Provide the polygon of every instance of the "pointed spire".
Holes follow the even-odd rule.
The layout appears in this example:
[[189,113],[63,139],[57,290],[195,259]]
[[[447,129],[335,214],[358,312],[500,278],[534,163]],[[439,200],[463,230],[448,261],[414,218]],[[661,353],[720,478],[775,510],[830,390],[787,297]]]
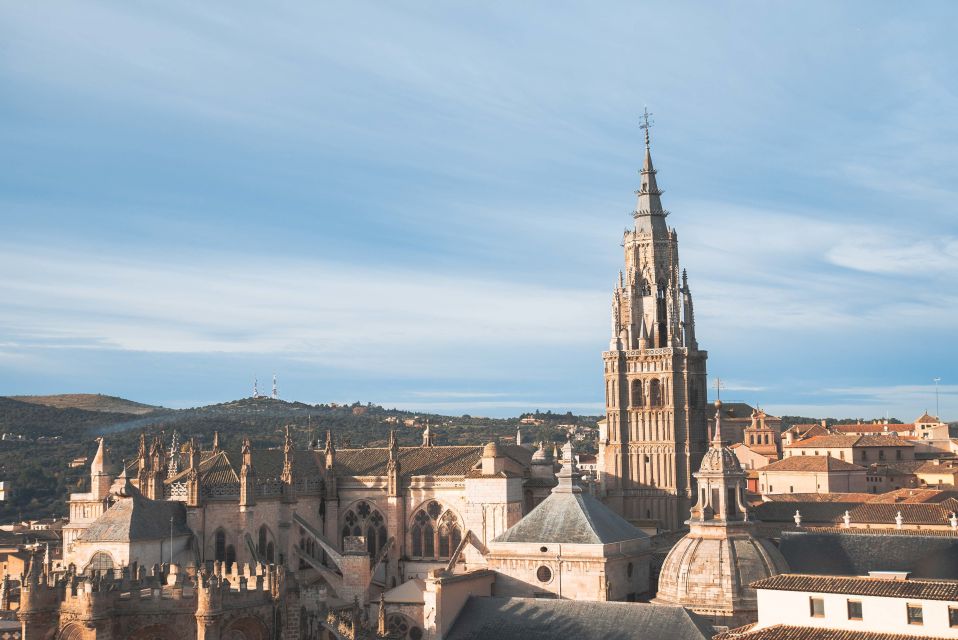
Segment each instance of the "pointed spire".
[[219,437],[218,431],[214,431],[212,446],[212,451],[214,454],[220,452]]
[[98,437],[98,448],[91,465],[91,473],[94,475],[105,475],[108,462],[106,455],[105,446],[103,437]]
[[331,430],[326,430],[326,440],[324,452],[325,465],[327,469],[331,469],[334,467],[335,457],[335,449]]
[[522,446],[522,438],[521,427],[517,427],[516,440],[516,445],[518,446]]
[[721,410],[722,404],[721,400],[717,399],[714,404],[716,408],[714,431],[711,443],[712,448],[722,449],[721,422]]
[[645,233],[667,234],[668,230],[663,219],[669,214],[662,207],[660,197],[663,192],[658,188],[656,180],[656,171],[653,166],[650,149],[650,129],[655,123],[650,119],[651,115],[646,108],[642,116],[643,124],[639,126],[644,130],[646,147],[643,167],[640,173],[641,180],[640,189],[635,192],[638,197],[634,213],[636,232]]
[[379,636],[387,636],[386,615],[384,593],[380,593],[380,597],[378,615],[378,623],[377,632]]
[[582,493],[582,488],[578,483],[579,477],[579,473],[577,469],[572,443],[570,438],[562,448],[562,467],[557,475],[558,485],[552,489],[552,493]]
[[170,458],[168,464],[167,477],[173,477],[179,473],[180,454],[181,454],[178,437],[178,433],[174,429],[172,437],[172,440],[170,448]]
[[432,434],[430,424],[428,420],[426,420],[425,427],[423,435],[422,447],[433,447]]

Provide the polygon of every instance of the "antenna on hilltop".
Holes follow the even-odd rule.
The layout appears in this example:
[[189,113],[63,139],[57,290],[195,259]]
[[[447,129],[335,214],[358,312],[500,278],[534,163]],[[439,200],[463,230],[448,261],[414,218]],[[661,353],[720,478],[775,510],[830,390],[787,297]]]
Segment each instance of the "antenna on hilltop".
[[279,397],[278,393],[277,378],[274,373],[273,378],[271,398],[274,399],[278,399]]
[[255,399],[260,397],[260,395],[258,391],[258,381],[256,377],[254,375],[254,380],[252,397]]

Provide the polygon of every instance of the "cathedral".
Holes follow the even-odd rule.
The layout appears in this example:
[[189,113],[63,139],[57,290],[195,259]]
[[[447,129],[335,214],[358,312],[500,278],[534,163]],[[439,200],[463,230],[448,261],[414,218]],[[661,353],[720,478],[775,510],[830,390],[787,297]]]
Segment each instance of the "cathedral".
[[[38,554],[20,578],[18,617],[22,624],[22,640],[186,640],[473,639],[539,614],[567,620],[569,636],[608,637],[606,626],[629,618],[631,632],[645,638],[709,638],[712,624],[738,624],[754,619],[757,609],[750,581],[788,570],[785,561],[769,541],[755,536],[745,499],[745,473],[722,439],[722,405],[716,402],[714,438],[707,438],[706,353],[697,347],[691,291],[678,259],[677,233],[667,225],[652,163],[646,113],[645,157],[632,229],[624,235],[625,265],[613,294],[611,343],[605,353],[606,420],[600,428],[597,482],[583,488],[571,440],[553,454],[553,446],[497,443],[468,446],[436,446],[428,423],[419,446],[400,446],[393,431],[385,448],[337,448],[329,431],[324,443],[297,450],[287,429],[282,448],[257,449],[247,438],[238,451],[224,450],[215,434],[210,448],[174,438],[169,447],[141,436],[137,458],[116,465],[102,437],[90,468],[90,491],[71,494],[61,562]],[[655,594],[652,533],[680,531],[687,523],[692,527],[665,558]],[[7,576],[0,585],[0,605],[10,602]],[[550,600],[591,602],[590,606],[552,606]],[[650,601],[626,607],[624,601]]]
[[651,549],[648,537],[582,488],[571,442],[566,444],[558,461],[548,447],[492,443],[481,446],[434,446],[428,425],[420,446],[400,447],[394,434],[383,448],[337,449],[329,433],[325,445],[296,450],[288,431],[281,449],[255,449],[247,439],[239,452],[223,450],[214,436],[212,447],[202,451],[193,440],[168,446],[141,437],[138,459],[114,465],[102,438],[90,468],[90,491],[71,495],[62,563],[37,556],[21,579],[19,615],[25,640],[36,638],[166,640],[243,640],[383,637],[417,639],[444,636],[464,602],[462,594],[512,598],[578,598],[600,602],[634,600],[649,594]]
[[609,350],[603,353],[605,385],[606,422],[600,434],[599,465],[606,503],[623,517],[646,530],[677,530],[689,516],[694,494],[693,472],[698,469],[707,444],[706,352],[699,349],[696,339],[692,298],[685,270],[680,269],[677,232],[665,223],[669,213],[663,207],[650,152],[649,119],[645,114],[645,157],[634,212],[634,227],[625,231],[623,241],[625,264],[614,289],[612,303],[612,333]]

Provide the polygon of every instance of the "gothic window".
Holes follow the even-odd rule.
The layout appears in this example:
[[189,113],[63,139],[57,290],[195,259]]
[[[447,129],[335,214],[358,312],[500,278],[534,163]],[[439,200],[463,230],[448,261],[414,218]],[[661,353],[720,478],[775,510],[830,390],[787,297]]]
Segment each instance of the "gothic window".
[[99,551],[94,554],[86,568],[88,573],[102,576],[105,572],[114,569],[114,564],[112,558],[107,552]]
[[388,615],[386,619],[386,629],[389,638],[394,638],[398,640],[421,640],[424,636],[424,631],[408,618],[402,614],[396,613]]
[[418,510],[413,517],[413,523],[410,530],[411,556],[415,558],[441,560],[450,558],[452,554],[462,541],[462,530],[454,513],[448,510],[443,513],[443,508],[437,501],[431,501],[425,507]]
[[642,406],[644,402],[642,380],[634,380],[632,383],[632,389],[631,393],[632,397],[631,402],[634,407],[638,407]]
[[225,533],[222,529],[216,531],[215,535],[214,552],[214,560],[219,561],[225,561],[226,557],[226,537]]
[[265,556],[267,544],[268,544],[268,531],[266,526],[262,525],[259,530],[258,535],[257,554],[261,559]]
[[386,544],[388,537],[384,516],[372,505],[366,501],[360,501],[348,510],[343,519],[342,537],[353,536],[365,536],[368,551],[371,556],[375,556]]
[[270,564],[274,564],[275,560],[274,543],[271,541],[267,543],[265,556],[266,562]]
[[235,549],[233,545],[227,545],[225,552],[225,563],[228,571],[232,571],[234,565],[236,561],[236,553]]
[[649,404],[653,407],[658,407],[662,405],[661,382],[657,379],[650,380],[648,385],[649,391]]

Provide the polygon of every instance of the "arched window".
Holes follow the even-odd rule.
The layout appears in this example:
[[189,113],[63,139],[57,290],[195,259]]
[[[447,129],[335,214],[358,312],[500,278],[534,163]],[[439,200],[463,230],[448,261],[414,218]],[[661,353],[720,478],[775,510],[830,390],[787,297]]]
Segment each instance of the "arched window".
[[215,535],[214,552],[214,560],[219,561],[226,561],[226,536],[224,531],[221,529],[216,531]]
[[92,575],[98,575],[103,576],[106,572],[114,569],[114,565],[112,557],[107,552],[101,551],[97,551],[92,557],[85,570]]
[[631,393],[631,403],[633,407],[640,407],[644,405],[643,386],[641,380],[635,380],[632,382]]
[[262,525],[259,530],[258,537],[257,551],[257,555],[261,558],[265,556],[268,539],[268,531],[266,526]]
[[233,545],[227,545],[225,552],[225,563],[228,571],[232,571],[232,569],[236,561],[236,554],[235,549]]
[[657,407],[662,405],[661,382],[657,379],[650,380],[648,385],[649,391],[649,402],[650,406]]
[[412,557],[430,560],[447,560],[459,545],[462,539],[462,531],[455,514],[448,510],[444,511],[442,506],[437,501],[431,501],[415,513],[410,531],[411,542],[410,547]]
[[375,556],[387,543],[388,535],[383,515],[367,501],[360,501],[349,509],[343,517],[342,537],[353,536],[365,536],[368,551],[371,556]]
[[274,564],[275,562],[274,544],[271,540],[266,546],[266,552],[265,554],[266,562],[270,564]]

